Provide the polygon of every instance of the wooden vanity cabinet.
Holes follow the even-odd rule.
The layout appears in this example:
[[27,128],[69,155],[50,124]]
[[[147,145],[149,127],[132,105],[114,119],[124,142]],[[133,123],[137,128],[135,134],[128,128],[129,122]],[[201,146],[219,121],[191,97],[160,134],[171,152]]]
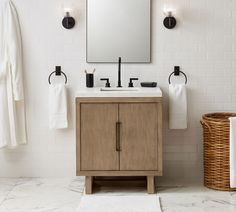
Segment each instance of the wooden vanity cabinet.
[[76,100],[76,113],[77,153],[77,176],[86,176],[86,194],[92,193],[92,182],[94,176],[147,176],[147,183],[148,193],[154,193],[154,176],[162,176],[162,99],[158,97],[148,98],[86,98],[78,97]]

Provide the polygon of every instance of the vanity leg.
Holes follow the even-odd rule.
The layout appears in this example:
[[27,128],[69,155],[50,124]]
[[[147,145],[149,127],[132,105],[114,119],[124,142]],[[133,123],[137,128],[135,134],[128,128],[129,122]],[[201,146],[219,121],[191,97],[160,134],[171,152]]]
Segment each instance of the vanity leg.
[[154,194],[155,192],[155,177],[153,176],[147,176],[147,190],[148,194]]
[[85,193],[88,194],[92,194],[93,181],[93,177],[91,176],[86,176],[85,181]]

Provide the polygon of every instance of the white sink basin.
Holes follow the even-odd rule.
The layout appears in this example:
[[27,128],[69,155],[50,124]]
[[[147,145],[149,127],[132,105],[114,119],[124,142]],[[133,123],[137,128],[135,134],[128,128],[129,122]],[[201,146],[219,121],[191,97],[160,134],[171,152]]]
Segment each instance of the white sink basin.
[[126,88],[128,87],[124,88],[123,87],[119,88],[101,88],[100,91],[117,91],[115,92],[120,91],[138,91],[141,89],[137,88],[133,87],[134,88]]
[[76,95],[78,97],[162,97],[162,92],[160,88],[159,87],[153,88],[144,88],[140,87],[130,88],[103,88],[96,87],[92,88],[84,88],[79,90]]

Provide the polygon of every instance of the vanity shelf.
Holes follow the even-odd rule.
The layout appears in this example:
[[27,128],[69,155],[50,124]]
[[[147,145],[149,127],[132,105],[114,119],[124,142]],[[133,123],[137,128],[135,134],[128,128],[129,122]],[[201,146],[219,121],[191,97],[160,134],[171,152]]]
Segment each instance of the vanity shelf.
[[86,176],[86,193],[91,195],[92,191],[93,177],[98,176],[147,176],[147,187],[148,193],[155,193],[154,176],[162,176],[162,97],[98,97],[76,97],[77,150],[77,176]]

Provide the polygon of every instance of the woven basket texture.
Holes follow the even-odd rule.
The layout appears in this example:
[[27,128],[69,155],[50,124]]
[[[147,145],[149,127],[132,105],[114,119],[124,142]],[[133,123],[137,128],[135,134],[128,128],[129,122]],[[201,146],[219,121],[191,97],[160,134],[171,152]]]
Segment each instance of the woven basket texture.
[[201,123],[203,127],[204,147],[204,185],[209,188],[217,190],[228,191],[235,191],[236,189],[230,189],[230,176],[229,145],[230,147],[229,140],[230,130],[229,117],[235,117],[236,113],[212,113],[210,114],[205,114],[202,118]]

